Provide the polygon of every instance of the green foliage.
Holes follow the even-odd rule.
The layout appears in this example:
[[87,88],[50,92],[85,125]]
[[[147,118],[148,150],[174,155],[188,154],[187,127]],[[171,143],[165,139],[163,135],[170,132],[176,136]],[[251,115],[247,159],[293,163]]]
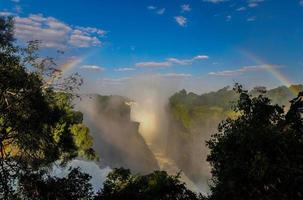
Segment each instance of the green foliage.
[[50,176],[44,171],[41,171],[22,175],[19,180],[18,193],[15,197],[15,199],[34,200],[50,200],[54,199],[59,200],[67,199],[78,200],[129,200],[195,200],[204,199],[201,194],[199,196],[186,188],[184,183],[179,180],[179,174],[172,176],[163,171],[156,171],[147,175],[132,175],[130,171],[122,168],[116,169],[109,174],[103,185],[103,187],[98,193],[94,194],[90,182],[91,177],[76,168],[70,170],[69,174],[65,177],[61,178]]
[[[228,86],[215,92],[212,92],[200,95],[197,95],[193,93],[187,93],[184,89],[170,97],[169,109],[171,110],[172,118],[182,126],[188,130],[190,130],[193,126],[207,123],[209,121],[216,121],[225,119],[227,117],[236,117],[237,113],[232,110],[231,108],[238,98],[238,94],[232,90],[231,91]],[[280,105],[289,106],[289,99],[295,98],[294,91],[298,92],[303,90],[303,85],[292,85],[288,87],[284,86],[268,90],[264,87],[256,87],[252,89],[249,93],[250,95],[255,96],[262,95],[271,99],[273,103]]]
[[104,185],[102,190],[96,195],[95,200],[118,200],[123,199],[128,200],[198,200],[199,198],[196,194],[187,189],[184,183],[180,182],[179,175],[173,176],[169,176],[166,172],[162,171],[156,171],[150,174],[141,176],[142,175],[132,175],[129,170],[124,169],[120,168],[121,169],[116,169],[111,173],[109,174],[107,179]]
[[92,148],[92,139],[89,135],[88,129],[82,124],[82,114],[74,111],[71,102],[74,96],[71,92],[81,84],[81,80],[78,82],[75,76],[64,78],[60,83],[61,75],[53,66],[52,60],[48,58],[44,59],[38,57],[36,53],[37,47],[37,42],[30,42],[28,46],[24,48],[15,46],[13,42],[13,19],[0,17],[0,128],[0,197],[8,198],[9,196],[13,195],[14,185],[19,175],[31,171],[39,170],[40,168],[49,166],[55,161],[60,160],[64,163],[77,156],[83,156],[92,159],[96,157],[95,153]]
[[69,174],[65,177],[61,178],[51,176],[47,176],[42,172],[36,173],[24,174],[20,179],[18,190],[18,198],[25,200],[64,200],[68,199],[73,200],[88,200],[92,199],[93,194],[92,187],[89,181],[92,178],[87,174],[83,173],[77,168],[75,168],[70,170]]
[[240,85],[236,85],[235,89],[240,96],[234,111],[242,113],[235,119],[229,118],[221,123],[217,133],[207,142],[210,152],[208,159],[212,167],[212,183],[210,199],[220,200],[261,199],[302,199],[303,195],[302,191],[303,177],[303,125],[302,114],[303,108],[302,93],[291,102],[290,110],[285,114],[283,108],[276,104],[272,104],[270,100],[262,95],[255,97],[251,97]]
[[188,93],[184,90],[181,91],[173,95],[170,99],[170,105],[169,107],[171,111],[173,119],[180,123],[184,128],[188,130],[196,124],[207,123],[206,120],[218,119],[220,120],[231,114],[230,109],[230,105],[237,97],[234,91],[228,89],[228,86],[216,92],[213,92],[201,95],[200,96],[193,93]]
[[70,127],[70,130],[73,135],[74,142],[77,148],[79,156],[92,160],[95,159],[97,159],[97,155],[95,153],[92,148],[93,143],[93,139],[89,134],[89,129],[83,124],[75,124]]

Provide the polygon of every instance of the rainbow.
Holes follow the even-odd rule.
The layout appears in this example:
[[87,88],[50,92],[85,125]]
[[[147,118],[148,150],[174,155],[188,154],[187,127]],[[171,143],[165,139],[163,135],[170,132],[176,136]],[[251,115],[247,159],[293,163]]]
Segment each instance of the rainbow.
[[72,68],[76,66],[83,61],[83,58],[73,58],[75,57],[71,58],[65,63],[59,66],[58,68],[54,69],[51,75],[46,82],[46,85],[50,85],[54,83],[54,81],[60,77],[63,73],[68,71],[72,69]]
[[69,71],[80,64],[84,61],[89,57],[97,53],[97,50],[90,50],[90,51],[80,57],[72,56],[74,57],[69,57],[66,62],[58,66],[60,67],[56,68],[60,71],[62,72],[60,73],[65,73]]
[[58,71],[59,70],[63,72],[66,72],[70,70],[79,64],[85,59],[83,58],[77,58],[73,57],[69,59],[68,58],[67,62],[66,62],[58,67]]
[[276,65],[269,64],[259,57],[247,51],[243,50],[240,52],[252,61],[261,66],[274,77],[283,85],[287,86],[289,90],[293,95],[297,96],[300,91],[299,91],[297,87],[291,87],[294,85],[280,70],[279,72],[279,67]]

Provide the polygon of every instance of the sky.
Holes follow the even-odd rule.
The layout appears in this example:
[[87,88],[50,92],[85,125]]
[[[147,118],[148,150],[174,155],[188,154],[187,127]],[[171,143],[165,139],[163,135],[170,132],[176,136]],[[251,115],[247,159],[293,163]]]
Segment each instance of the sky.
[[[177,84],[190,90],[199,92],[218,88],[238,82],[248,86],[264,85],[270,87],[293,84],[303,83],[303,0],[130,0],[75,0],[71,1],[53,0],[0,0],[0,16],[6,16],[11,15],[15,17],[15,36],[21,45],[30,40],[41,40],[41,55],[52,55],[65,73],[79,72],[90,87],[106,86],[106,88],[116,88],[131,80],[138,78],[156,81],[153,77],[160,77],[164,84],[170,83]],[[56,54],[57,50],[64,51],[64,54]]]

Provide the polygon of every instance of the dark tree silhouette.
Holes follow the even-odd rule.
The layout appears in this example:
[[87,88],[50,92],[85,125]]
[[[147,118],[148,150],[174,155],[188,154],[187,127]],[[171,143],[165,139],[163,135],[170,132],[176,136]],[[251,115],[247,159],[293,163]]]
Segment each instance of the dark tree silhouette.
[[73,168],[66,177],[60,178],[49,176],[45,177],[45,173],[25,174],[21,177],[19,186],[19,190],[18,190],[21,195],[21,199],[28,200],[87,200],[91,199],[93,195],[91,183],[90,185],[89,180],[92,178],[87,174],[83,173],[77,168]]
[[284,108],[277,105],[272,105],[270,100],[262,95],[253,98],[243,89],[241,85],[236,84],[234,89],[241,95],[234,110],[240,115],[235,119],[228,119],[222,122],[219,126],[218,133],[214,135],[207,143],[210,149],[210,153],[207,160],[209,161],[212,167],[212,177],[211,193],[209,199],[220,200],[232,200],[293,199],[303,199],[302,187],[303,183],[303,128],[302,115],[303,111],[302,92],[298,97],[291,101],[291,107],[285,115]]
[[185,183],[182,183],[179,179],[179,173],[175,176],[170,176],[164,171],[156,171],[150,174],[146,175],[132,175],[129,170],[121,168],[115,170],[109,174],[107,179],[103,186],[103,188],[96,196],[93,200],[118,200],[122,199],[127,200],[197,200],[200,198],[194,193],[185,187]]
[[77,156],[93,158],[97,157],[92,149],[92,139],[89,135],[89,131],[82,123],[82,114],[74,111],[71,102],[73,96],[71,92],[83,82],[75,76],[64,78],[59,74],[51,58],[39,58],[36,52],[38,47],[38,42],[31,42],[24,48],[19,47],[14,45],[13,30],[13,18],[0,17],[0,198],[7,199],[15,197],[16,184],[19,177],[30,172],[38,171],[40,168],[49,166],[55,161],[60,160],[62,164]]

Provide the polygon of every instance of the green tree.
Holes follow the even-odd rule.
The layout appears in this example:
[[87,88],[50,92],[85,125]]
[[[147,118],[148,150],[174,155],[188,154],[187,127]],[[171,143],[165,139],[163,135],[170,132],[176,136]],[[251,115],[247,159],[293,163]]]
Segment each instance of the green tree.
[[197,200],[200,198],[193,192],[186,188],[185,184],[179,180],[179,173],[175,176],[169,176],[166,172],[162,171],[156,171],[150,174],[146,175],[132,175],[129,170],[119,168],[110,173],[108,177],[103,186],[103,189],[95,196],[94,200],[121,200],[119,199],[130,200]]
[[241,95],[235,107],[235,111],[241,114],[235,119],[228,119],[224,121],[219,125],[218,132],[207,142],[210,152],[208,159],[212,167],[212,177],[211,194],[209,199],[220,200],[239,200],[286,199],[303,199],[302,187],[303,183],[303,123],[302,119],[303,107],[303,93],[299,93],[298,97],[291,101],[291,107],[285,115],[284,108],[277,105],[273,105],[270,100],[262,95],[256,97],[252,97],[243,89],[241,85],[236,84],[234,89]]
[[18,191],[21,199],[26,200],[64,200],[68,199],[73,200],[88,200],[92,199],[93,195],[92,187],[89,181],[92,178],[87,174],[83,173],[77,168],[75,168],[70,170],[69,174],[65,177],[61,178],[50,176],[45,177],[45,174],[42,172],[37,173],[25,174],[20,178],[20,183],[18,187]]
[[72,92],[81,85],[82,81],[77,74],[65,78],[61,76],[61,71],[55,68],[56,66],[51,58],[41,58],[37,53],[39,43],[35,41],[30,43],[27,47],[23,48],[15,46],[13,35],[13,18],[0,17],[0,198],[7,199],[14,198],[15,185],[18,181],[18,178],[24,174],[31,172],[38,171],[42,168],[51,166],[54,161],[61,160],[63,165],[69,160],[78,156],[82,156],[92,158],[96,158],[95,152],[92,149],[92,139],[88,134],[88,130],[82,123],[82,114],[73,110],[72,101],[74,96]]

